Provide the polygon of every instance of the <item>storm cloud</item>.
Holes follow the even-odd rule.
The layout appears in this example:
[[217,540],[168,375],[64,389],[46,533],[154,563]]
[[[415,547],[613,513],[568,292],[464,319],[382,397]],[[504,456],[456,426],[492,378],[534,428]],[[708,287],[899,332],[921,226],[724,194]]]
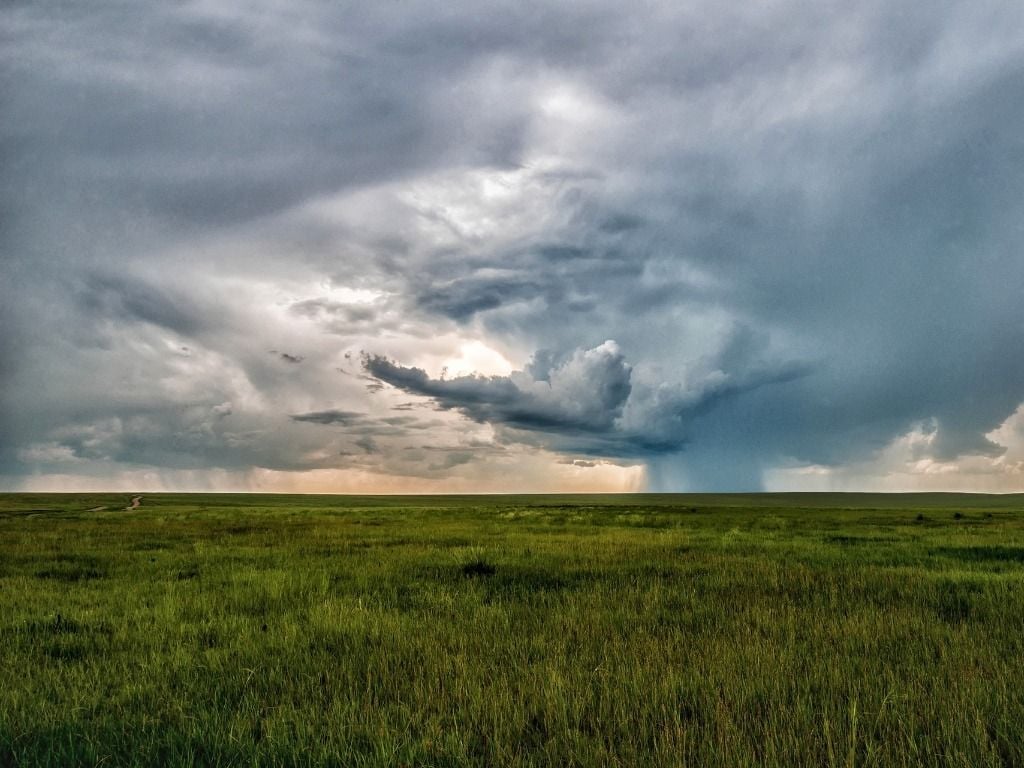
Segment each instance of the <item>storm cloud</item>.
[[1024,480],[1020,409],[1024,401],[1022,216],[1024,212],[1024,7],[1011,3],[670,3],[627,8],[612,2],[366,5],[206,0],[169,5],[98,2],[78,8],[16,2],[4,6],[0,135],[0,482],[5,488],[184,487],[384,490],[506,489],[495,478],[514,476],[524,489],[632,487],[639,471],[650,489],[861,488],[1019,490]]
[[632,370],[616,343],[610,340],[590,350],[578,350],[560,361],[547,354],[536,354],[524,371],[514,371],[510,376],[462,376],[432,380],[422,369],[405,367],[381,357],[366,357],[364,368],[382,381],[406,392],[431,398],[442,409],[455,409],[474,421],[510,428],[513,433],[505,438],[528,443],[538,442],[560,451],[619,457],[647,458],[679,452],[689,440],[698,418],[730,400],[765,385],[790,381],[810,372],[804,366],[791,364],[765,368],[748,366],[738,373],[715,368],[702,370],[685,383],[632,382]]
[[560,432],[570,431],[604,433],[612,429],[631,392],[631,371],[615,342],[607,341],[594,349],[577,352],[563,363],[533,370],[531,376],[518,372],[511,376],[461,376],[449,379],[431,379],[422,369],[402,367],[380,357],[369,357],[364,364],[367,371],[383,381],[407,392],[431,397],[443,408],[456,408],[478,422],[502,423],[529,430]]

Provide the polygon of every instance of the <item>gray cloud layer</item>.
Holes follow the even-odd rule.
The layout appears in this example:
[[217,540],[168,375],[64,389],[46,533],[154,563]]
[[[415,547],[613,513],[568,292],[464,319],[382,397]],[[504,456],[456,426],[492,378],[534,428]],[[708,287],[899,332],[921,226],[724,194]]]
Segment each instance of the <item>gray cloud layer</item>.
[[[779,467],[861,465],[924,424],[932,435],[916,460],[1000,462],[1008,446],[989,437],[1024,401],[1024,325],[1021,321],[1024,79],[1024,9],[1017,3],[697,4],[614,4],[366,5],[206,1],[170,5],[100,2],[77,8],[13,2],[3,8],[0,212],[0,476],[14,488],[33,475],[106,475],[137,469],[352,469],[442,478],[513,450],[583,455],[645,462],[652,488],[749,488]],[[440,367],[478,341],[524,370],[440,377]],[[431,418],[448,455],[423,450],[420,425]],[[466,420],[492,428],[486,448],[463,441]],[[390,424],[396,408],[418,420]]]

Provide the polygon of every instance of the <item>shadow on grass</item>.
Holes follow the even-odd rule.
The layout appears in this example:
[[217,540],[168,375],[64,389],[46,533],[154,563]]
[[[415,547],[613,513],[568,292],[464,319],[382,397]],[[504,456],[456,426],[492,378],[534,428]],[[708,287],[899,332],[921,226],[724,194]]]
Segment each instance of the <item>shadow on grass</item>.
[[107,578],[109,573],[106,563],[99,558],[87,556],[67,555],[61,555],[53,563],[35,571],[35,577],[41,579],[49,579],[68,583]]
[[208,739],[195,738],[176,728],[163,726],[159,729],[111,718],[91,722],[72,721],[46,728],[42,727],[16,734],[0,723],[0,765],[98,765],[103,764],[127,766],[162,765],[224,765],[257,764],[260,757],[269,764],[288,764],[289,753],[285,750],[278,752],[233,744],[223,744],[211,734]]
[[869,536],[831,535],[826,537],[827,543],[837,544],[841,546],[862,545],[885,543],[894,543],[900,540],[895,537],[887,536]]
[[990,545],[988,546],[960,547],[941,547],[932,549],[930,554],[955,558],[967,562],[990,563],[1024,563],[1024,547]]
[[58,613],[52,618],[28,621],[13,627],[12,639],[23,648],[32,649],[53,660],[68,662],[80,661],[91,655],[104,652],[108,646],[113,633],[112,627],[105,623],[88,623],[70,618]]
[[967,581],[946,580],[939,583],[937,592],[931,601],[931,605],[937,616],[943,621],[953,624],[960,624],[980,618],[984,590],[981,585]]
[[500,596],[521,599],[561,592],[573,592],[590,587],[603,576],[587,571],[558,571],[540,566],[517,564],[495,563],[485,558],[475,558],[462,564],[421,566],[415,570],[409,582],[424,584],[444,584],[454,587],[472,590],[483,589],[487,598],[492,599]]

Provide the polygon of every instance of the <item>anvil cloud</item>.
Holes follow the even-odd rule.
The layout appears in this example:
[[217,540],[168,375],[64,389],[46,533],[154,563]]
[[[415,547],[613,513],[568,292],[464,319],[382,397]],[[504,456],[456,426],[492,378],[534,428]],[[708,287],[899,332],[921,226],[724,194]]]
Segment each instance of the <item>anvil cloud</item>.
[[375,4],[206,0],[173,4],[101,2],[76,7],[14,2],[3,7],[0,220],[0,487],[17,488],[240,489],[341,491],[883,489],[1024,490],[1024,255],[1024,8],[1018,3],[715,3]]

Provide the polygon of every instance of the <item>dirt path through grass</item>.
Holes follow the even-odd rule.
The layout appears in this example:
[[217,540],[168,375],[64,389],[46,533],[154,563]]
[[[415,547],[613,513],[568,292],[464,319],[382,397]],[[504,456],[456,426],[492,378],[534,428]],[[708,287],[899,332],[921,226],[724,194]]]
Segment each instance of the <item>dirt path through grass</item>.
[[133,510],[138,508],[141,504],[142,496],[136,496],[132,497],[130,506],[129,506],[124,509],[128,510]]

